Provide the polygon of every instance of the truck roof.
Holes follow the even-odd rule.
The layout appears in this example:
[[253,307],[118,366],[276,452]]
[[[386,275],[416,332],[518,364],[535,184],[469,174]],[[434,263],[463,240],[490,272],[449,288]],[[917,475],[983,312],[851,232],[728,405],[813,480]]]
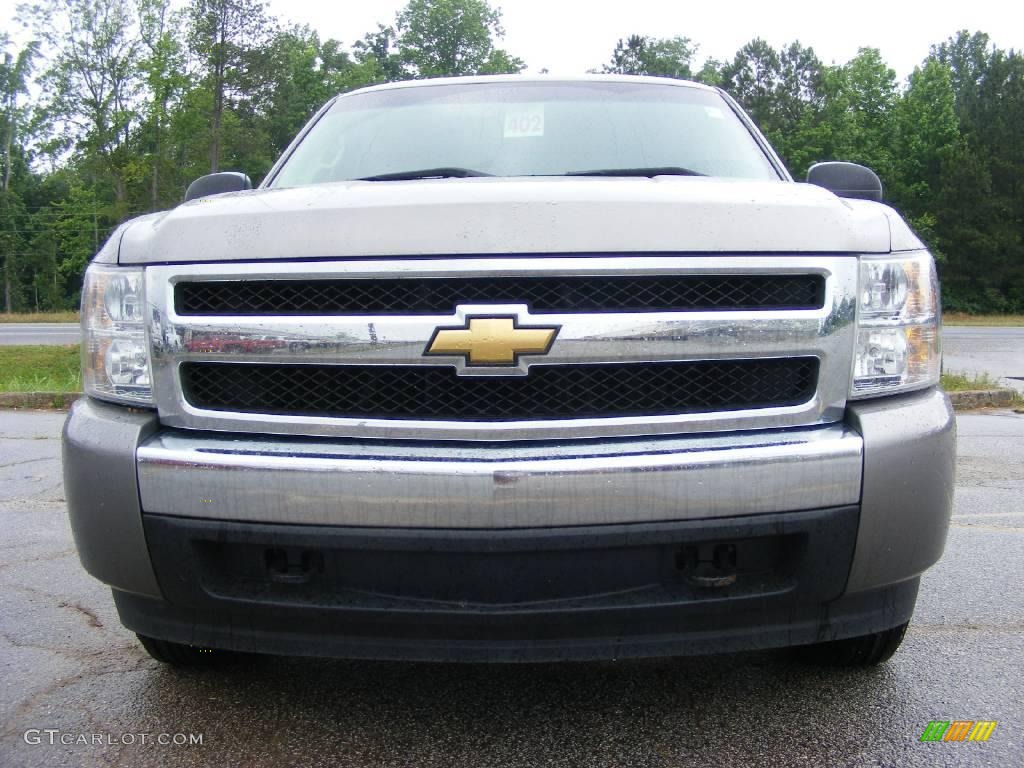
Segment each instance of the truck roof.
[[342,98],[351,95],[377,91],[406,88],[441,86],[448,85],[533,83],[578,83],[597,82],[640,83],[680,86],[710,91],[717,90],[711,86],[692,81],[665,77],[607,74],[596,74],[590,74],[565,76],[559,75],[530,74],[526,75],[518,74],[452,77],[397,81],[361,88],[338,95]]

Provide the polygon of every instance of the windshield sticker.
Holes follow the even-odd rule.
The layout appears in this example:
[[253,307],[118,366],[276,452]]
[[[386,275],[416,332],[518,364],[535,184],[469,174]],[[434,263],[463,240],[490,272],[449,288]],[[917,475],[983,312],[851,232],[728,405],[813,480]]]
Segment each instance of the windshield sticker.
[[544,133],[544,105],[540,103],[534,104],[518,104],[512,105],[505,111],[504,138],[542,137]]
[[705,111],[708,116],[715,119],[723,119],[723,115],[722,110],[716,107],[705,106]]

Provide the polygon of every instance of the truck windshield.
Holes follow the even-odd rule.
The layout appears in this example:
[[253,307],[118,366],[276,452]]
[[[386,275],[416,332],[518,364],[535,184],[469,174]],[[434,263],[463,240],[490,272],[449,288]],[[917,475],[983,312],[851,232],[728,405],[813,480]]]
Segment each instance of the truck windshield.
[[341,98],[314,125],[269,184],[273,187],[290,187],[347,180],[396,181],[423,178],[483,176],[627,176],[690,175],[759,179],[780,179],[760,146],[718,92],[680,85],[596,80],[592,81],[437,84],[372,91]]

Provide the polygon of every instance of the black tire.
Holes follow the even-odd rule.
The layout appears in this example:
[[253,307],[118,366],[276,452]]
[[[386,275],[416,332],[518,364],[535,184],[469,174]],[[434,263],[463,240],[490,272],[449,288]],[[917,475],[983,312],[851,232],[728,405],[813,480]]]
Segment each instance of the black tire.
[[237,662],[241,655],[231,651],[224,651],[168,641],[137,634],[138,640],[151,657],[159,662],[179,667],[214,667]]
[[800,658],[809,663],[825,666],[840,667],[868,667],[880,664],[891,658],[901,644],[908,626],[909,622],[893,628],[876,633],[839,640],[824,642],[797,648]]

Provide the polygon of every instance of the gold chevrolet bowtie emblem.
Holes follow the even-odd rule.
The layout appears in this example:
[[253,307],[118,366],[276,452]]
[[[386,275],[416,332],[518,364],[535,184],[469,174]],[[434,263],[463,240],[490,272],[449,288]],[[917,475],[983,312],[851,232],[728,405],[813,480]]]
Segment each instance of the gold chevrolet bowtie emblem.
[[500,317],[468,317],[466,326],[454,328],[437,328],[424,354],[431,355],[463,355],[468,366],[505,365],[515,365],[520,354],[547,354],[559,330],[558,326],[538,327],[517,327],[515,316]]

